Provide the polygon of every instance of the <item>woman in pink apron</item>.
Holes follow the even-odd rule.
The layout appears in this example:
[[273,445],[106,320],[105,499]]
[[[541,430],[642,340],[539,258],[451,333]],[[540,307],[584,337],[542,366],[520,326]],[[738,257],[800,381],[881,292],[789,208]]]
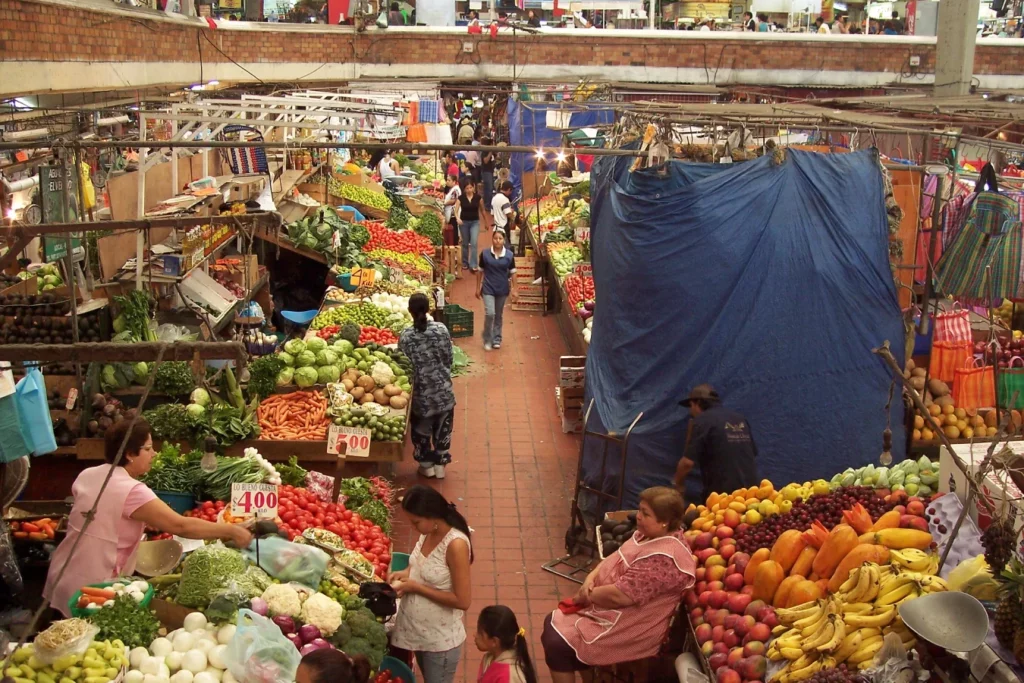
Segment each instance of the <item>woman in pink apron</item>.
[[[84,470],[76,479],[72,487],[74,502],[69,517],[67,535],[52,555],[44,594],[53,608],[70,617],[68,602],[81,587],[132,574],[135,566],[135,555],[147,525],[160,531],[194,539],[220,539],[245,548],[251,541],[251,534],[242,527],[229,524],[218,524],[179,515],[158,498],[146,485],[136,480],[149,470],[154,453],[150,425],[140,418],[132,425],[127,418],[107,430],[105,438],[105,456],[108,463]],[[112,464],[127,433],[128,438],[120,464],[114,468]],[[96,505],[94,520],[85,528],[86,515]],[[100,490],[109,473],[111,477],[101,495]]]
[[655,655],[666,637],[671,621],[685,591],[694,584],[696,564],[693,555],[682,538],[681,524],[684,513],[684,500],[674,488],[654,487],[641,492],[637,517],[637,532],[614,553],[605,559],[587,577],[573,601],[578,611],[557,609],[546,619],[541,641],[554,683],[573,683],[576,672],[591,667],[644,659]]

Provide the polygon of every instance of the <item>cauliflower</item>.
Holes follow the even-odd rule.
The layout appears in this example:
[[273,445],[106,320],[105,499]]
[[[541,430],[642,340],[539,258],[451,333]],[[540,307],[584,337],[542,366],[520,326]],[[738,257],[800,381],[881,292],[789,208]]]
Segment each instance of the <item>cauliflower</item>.
[[272,584],[264,591],[261,597],[267,603],[269,614],[273,616],[283,615],[298,618],[302,610],[301,602],[299,594],[294,587],[284,584]]
[[378,361],[372,366],[371,375],[378,387],[393,383],[395,379],[394,373],[388,365],[382,361]]
[[316,593],[308,598],[301,607],[300,619],[305,623],[315,625],[326,636],[332,635],[342,623],[343,609],[339,603],[321,593]]

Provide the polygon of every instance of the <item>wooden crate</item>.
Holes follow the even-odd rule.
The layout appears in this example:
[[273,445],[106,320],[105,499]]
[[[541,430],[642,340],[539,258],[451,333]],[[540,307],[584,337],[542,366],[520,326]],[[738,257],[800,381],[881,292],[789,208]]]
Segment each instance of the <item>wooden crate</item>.
[[528,312],[544,312],[546,308],[546,303],[542,301],[540,302],[525,302],[512,300],[511,305],[511,309],[515,311]]

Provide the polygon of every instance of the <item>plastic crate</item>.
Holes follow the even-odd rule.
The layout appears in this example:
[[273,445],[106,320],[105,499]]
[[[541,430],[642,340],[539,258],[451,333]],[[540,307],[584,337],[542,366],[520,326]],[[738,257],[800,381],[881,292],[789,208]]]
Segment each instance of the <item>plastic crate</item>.
[[179,514],[183,514],[193,508],[195,504],[195,499],[192,494],[161,491],[154,491],[157,497],[164,502],[173,510]]
[[[68,602],[68,607],[73,617],[80,618],[84,617],[92,612],[83,608],[78,608],[77,603],[82,594],[81,590],[78,590]],[[146,592],[143,599],[139,604],[143,608],[147,607],[156,593],[154,588],[151,583],[149,588]],[[108,588],[118,581],[110,581],[96,584],[90,584],[90,587],[99,588]],[[129,579],[120,583],[129,583],[131,579]]]
[[467,310],[456,304],[447,304],[444,308],[444,323],[453,338],[466,337],[471,337],[474,333],[474,315],[473,311]]

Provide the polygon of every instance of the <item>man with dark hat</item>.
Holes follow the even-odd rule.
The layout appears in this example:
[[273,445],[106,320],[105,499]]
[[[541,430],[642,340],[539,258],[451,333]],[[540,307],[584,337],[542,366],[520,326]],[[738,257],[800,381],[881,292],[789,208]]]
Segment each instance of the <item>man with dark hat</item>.
[[715,492],[731,492],[742,487],[748,487],[759,483],[756,462],[757,449],[751,434],[749,423],[743,415],[722,405],[718,394],[710,384],[701,384],[692,389],[687,399],[681,401],[680,405],[688,406],[691,417],[691,427],[684,454],[678,464],[674,480],[675,486],[683,491],[687,476],[695,464],[699,465],[703,484],[702,501]]

